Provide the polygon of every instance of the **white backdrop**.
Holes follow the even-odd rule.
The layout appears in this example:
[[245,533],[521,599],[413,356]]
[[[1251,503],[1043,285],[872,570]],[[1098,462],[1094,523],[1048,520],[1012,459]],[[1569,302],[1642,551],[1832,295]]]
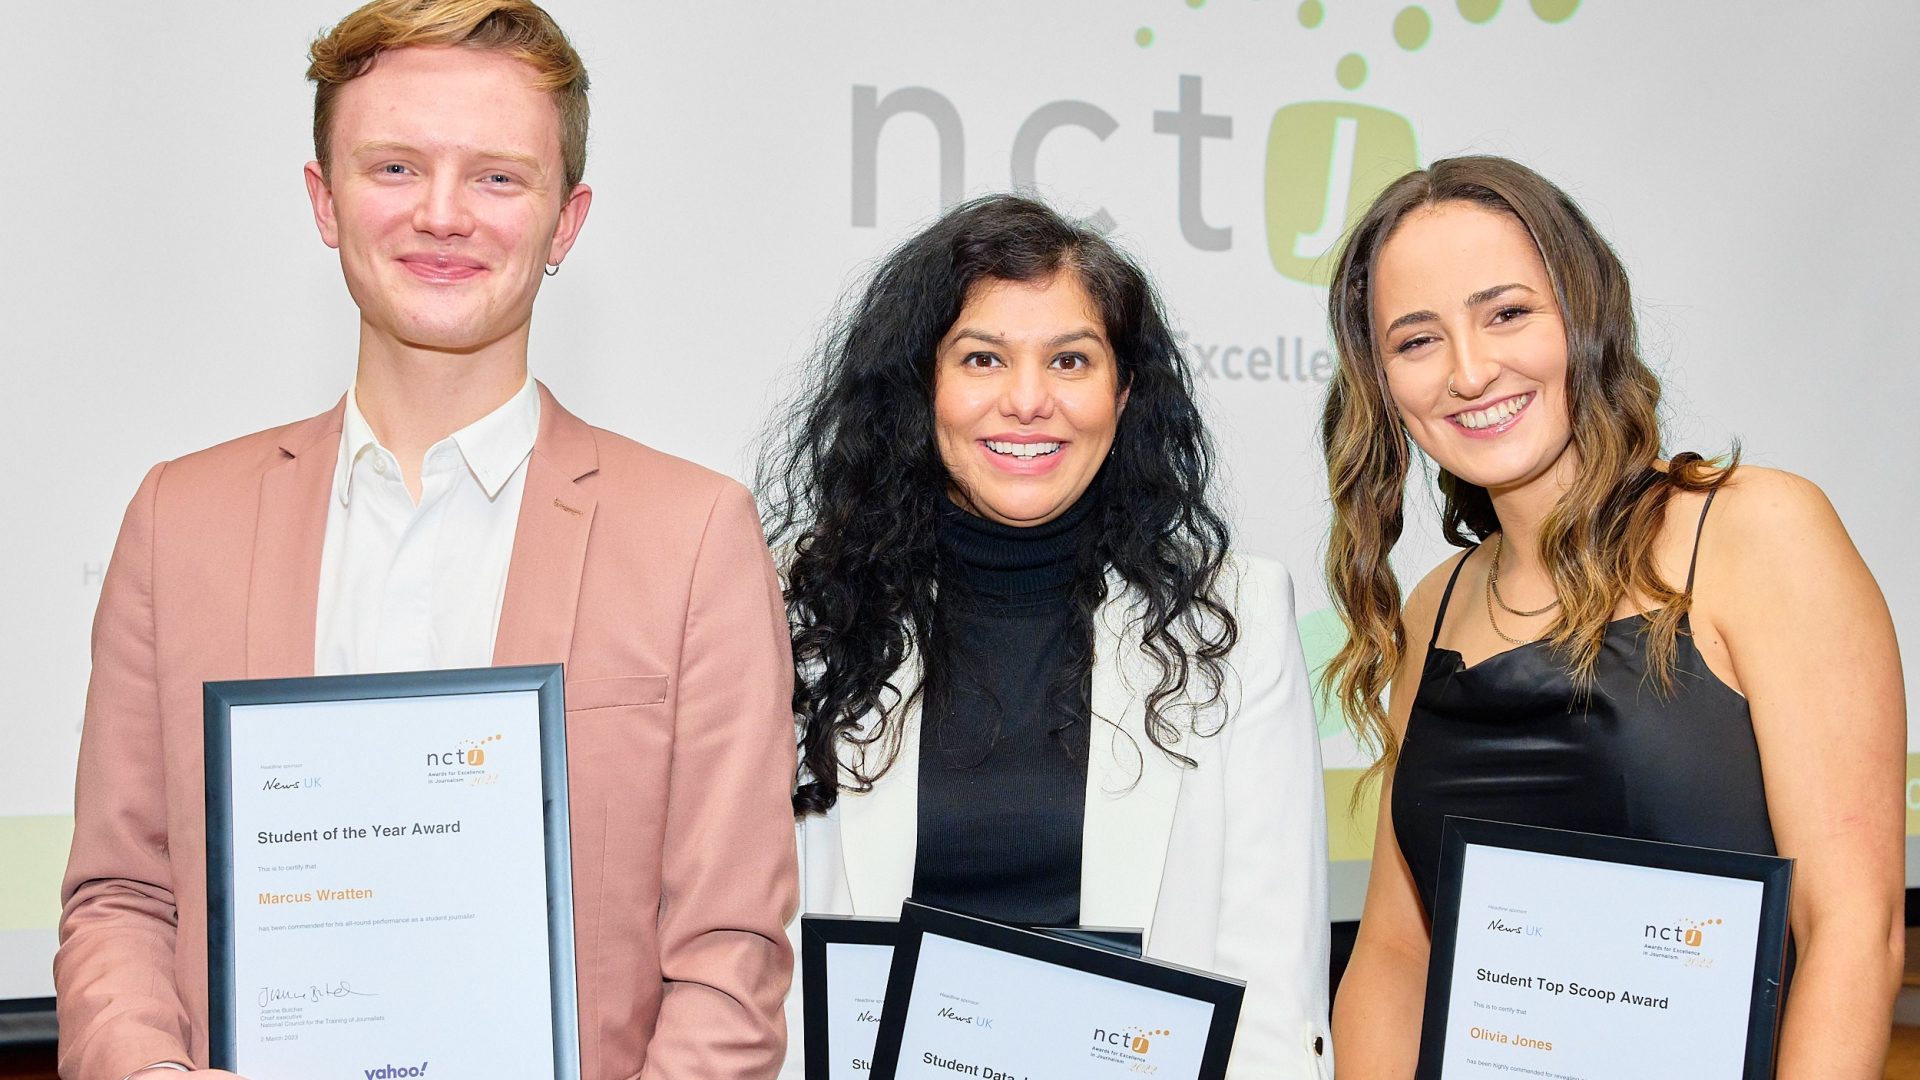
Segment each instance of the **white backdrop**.
[[[1440,0],[1415,6],[1343,0],[1168,0],[640,4],[552,0],[593,71],[594,130],[588,176],[597,197],[581,243],[539,303],[533,367],[577,414],[738,476],[750,471],[749,443],[835,302],[868,263],[951,198],[1028,181],[1077,214],[1103,213],[1157,277],[1189,342],[1227,459],[1242,545],[1293,567],[1311,652],[1325,653],[1327,622],[1318,566],[1325,525],[1324,485],[1312,435],[1328,360],[1323,292],[1308,280],[1356,185],[1363,194],[1413,158],[1493,151],[1525,160],[1573,190],[1628,262],[1642,307],[1645,346],[1666,380],[1673,449],[1717,450],[1740,437],[1750,461],[1808,474],[1830,494],[1891,601],[1912,671],[1920,578],[1908,556],[1920,381],[1906,321],[1920,305],[1920,238],[1909,188],[1920,167],[1912,103],[1920,99],[1920,7],[1907,3],[1715,5],[1632,0]],[[0,112],[14,156],[0,175],[6,419],[0,430],[12,510],[0,541],[0,672],[7,688],[0,772],[0,997],[45,995],[87,663],[87,628],[121,511],[150,463],[330,407],[351,379],[356,322],[332,253],[315,237],[299,176],[310,149],[304,50],[314,31],[344,14],[344,1],[123,3],[20,6],[8,14],[16,46],[0,69]],[[1336,794],[1361,762],[1330,716],[1325,747]],[[1336,917],[1357,914],[1363,863],[1336,864]],[[1443,553],[1430,524],[1414,523],[1403,556],[1411,574]],[[1334,823],[1335,857],[1365,855],[1371,824]]]

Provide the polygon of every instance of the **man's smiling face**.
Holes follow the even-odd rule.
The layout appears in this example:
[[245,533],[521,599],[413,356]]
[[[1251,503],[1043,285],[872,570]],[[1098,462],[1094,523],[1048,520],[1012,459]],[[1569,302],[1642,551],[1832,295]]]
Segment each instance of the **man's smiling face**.
[[585,217],[590,194],[584,185],[566,191],[559,115],[551,94],[536,87],[534,69],[504,53],[461,47],[411,47],[382,53],[366,73],[340,87],[331,123],[331,162],[308,164],[307,183],[323,240],[339,250],[346,281],[368,331],[401,345],[460,352],[477,350],[526,331],[545,265],[563,259]]

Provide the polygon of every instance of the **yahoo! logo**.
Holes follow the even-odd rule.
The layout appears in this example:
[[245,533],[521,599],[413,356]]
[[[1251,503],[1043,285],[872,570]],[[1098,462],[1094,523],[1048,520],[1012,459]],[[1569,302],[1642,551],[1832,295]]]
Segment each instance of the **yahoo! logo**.
[[366,1080],[398,1080],[398,1078],[416,1078],[425,1076],[429,1062],[424,1060],[417,1066],[399,1066],[388,1064],[382,1067],[363,1069]]

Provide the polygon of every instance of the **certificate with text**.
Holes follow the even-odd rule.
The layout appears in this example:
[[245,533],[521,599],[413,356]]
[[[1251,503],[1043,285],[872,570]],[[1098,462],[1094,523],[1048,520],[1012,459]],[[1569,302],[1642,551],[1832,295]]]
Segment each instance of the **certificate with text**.
[[1784,971],[1792,862],[1774,857],[1449,817],[1443,824],[1443,852],[1433,920],[1433,945],[1417,1075],[1422,1080],[1537,1077],[1553,1080],[1625,1080],[1656,1076],[1738,1080],[1770,1077]]
[[875,1037],[881,1017],[898,927],[897,920],[807,915],[801,919],[801,949],[796,957],[803,996],[804,1064],[806,1080],[866,1080],[871,1074]]
[[561,667],[543,666],[207,683],[205,690],[211,1064],[262,1080],[535,1077],[576,1080],[579,1070]]
[[975,1077],[985,1080],[1092,1080],[1152,1075],[1161,1080],[1219,1080],[1224,1076],[1244,995],[1244,983],[1034,931],[907,902],[903,909],[872,1060],[874,1080]]
[[[884,1009],[899,921],[867,917],[808,914],[801,917],[800,948],[796,956],[803,999],[804,1067],[806,1080],[870,1080],[877,1032]],[[1144,932],[1130,928],[1072,926],[1068,927],[1030,927],[1035,932],[1138,959],[1142,954]],[[803,1034],[790,1031],[790,1038]]]

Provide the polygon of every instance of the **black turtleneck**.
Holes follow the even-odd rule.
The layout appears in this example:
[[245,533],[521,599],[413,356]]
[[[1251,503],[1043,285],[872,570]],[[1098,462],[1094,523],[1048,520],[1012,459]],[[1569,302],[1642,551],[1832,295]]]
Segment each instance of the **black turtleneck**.
[[1000,525],[947,504],[937,524],[940,570],[935,633],[921,730],[914,897],[924,902],[1013,923],[1074,926],[1079,922],[1082,842],[1089,738],[1089,654],[1072,674],[1076,635],[1088,634],[1071,611],[1070,593],[1079,551],[1093,540],[1089,517],[1096,499],[1088,495],[1051,523],[1025,528]]

